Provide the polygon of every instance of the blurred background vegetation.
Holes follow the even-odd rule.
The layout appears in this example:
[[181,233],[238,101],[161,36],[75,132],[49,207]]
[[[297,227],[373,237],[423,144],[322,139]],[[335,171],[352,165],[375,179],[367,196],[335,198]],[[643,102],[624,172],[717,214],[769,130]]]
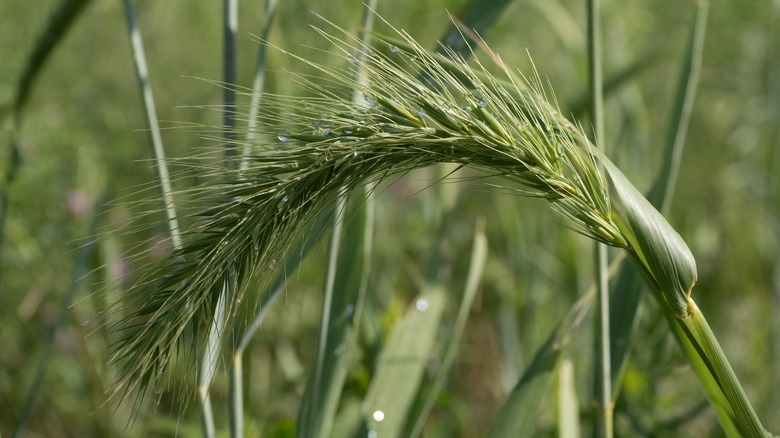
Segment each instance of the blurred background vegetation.
[[[133,200],[139,186],[155,181],[121,2],[89,1],[41,70],[16,130],[10,110],[23,69],[59,0],[7,0],[0,3],[0,104],[3,108],[0,133],[2,192],[7,198],[0,262],[0,434],[10,437],[24,414],[29,416],[24,436],[200,435],[198,404],[163,395],[160,406],[146,406],[130,428],[130,407],[106,405],[116,371],[106,365],[109,343],[101,310],[118,298],[138,267],[122,254],[127,245],[143,240],[149,251],[164,251],[166,224],[152,217],[142,236],[127,237],[128,221],[137,213],[121,203],[106,207],[105,202]],[[423,170],[382,187],[377,198],[374,249],[366,309],[360,322],[359,351],[351,361],[339,412],[346,412],[365,396],[382,343],[420,292],[419,280],[433,265],[449,296],[429,370],[435,370],[456,315],[468,269],[475,223],[483,219],[489,250],[484,272],[453,367],[426,427],[427,435],[481,436],[488,428],[523,370],[565,312],[593,280],[592,244],[560,225],[546,204],[492,189],[482,180],[456,179],[428,188],[439,176],[438,170]],[[767,430],[780,431],[780,306],[778,131],[780,124],[780,6],[770,0],[739,2],[712,0],[699,87],[669,220],[690,245],[699,266],[699,282],[693,291]],[[640,65],[606,99],[606,138],[610,155],[641,190],[647,189],[658,168],[694,7],[693,1],[603,2],[604,67],[607,78],[633,65]],[[296,273],[290,275],[288,287],[244,356],[246,436],[291,436],[317,347],[327,238],[322,240]],[[197,78],[220,80],[222,73],[222,4],[215,1],[147,1],[135,1],[162,126],[221,126],[222,88]],[[616,436],[722,436],[722,431],[653,301],[648,299],[616,406]],[[584,2],[572,0],[514,0],[482,36],[508,65],[530,74],[533,64],[550,84],[565,115],[581,107],[587,88]],[[325,64],[344,63],[343,59],[328,59],[326,42],[310,29],[314,11],[353,32],[359,29],[363,3],[355,0],[282,0],[270,42]],[[468,0],[378,1],[378,13],[432,50],[450,24],[447,11],[457,15],[468,10]],[[593,420],[593,339],[590,314],[563,353],[573,365],[584,435]],[[253,39],[264,20],[264,1],[240,3],[238,85],[251,86],[258,44]],[[169,129],[163,135],[168,156],[186,156],[211,143],[187,129]],[[280,70],[293,67],[289,58],[271,50],[267,91],[298,96],[301,92]],[[211,390],[218,430],[226,432],[227,378],[220,372]],[[538,435],[557,436],[553,391],[541,403]],[[42,360],[49,365],[38,398],[28,407]],[[100,240],[88,247],[95,215]],[[191,181],[178,181],[176,189],[187,188]],[[590,121],[579,111],[584,127]]]

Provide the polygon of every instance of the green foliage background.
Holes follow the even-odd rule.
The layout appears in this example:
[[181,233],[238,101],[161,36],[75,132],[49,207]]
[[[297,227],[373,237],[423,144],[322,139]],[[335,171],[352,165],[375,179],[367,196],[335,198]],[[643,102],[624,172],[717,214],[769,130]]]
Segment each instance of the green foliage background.
[[[137,188],[154,180],[121,2],[90,2],[48,61],[32,91],[17,138],[22,161],[15,182],[1,186],[10,195],[0,265],[0,433],[9,437],[21,414],[40,360],[45,359],[44,334],[62,316],[42,391],[32,411],[27,436],[190,435],[199,433],[197,402],[182,411],[182,400],[164,394],[161,406],[146,408],[128,431],[129,408],[105,406],[115,371],[106,365],[108,342],[100,311],[122,294],[120,272],[131,279],[138,265],[122,256],[123,247],[143,239],[164,240],[165,224],[152,218],[144,235],[127,237],[128,220],[137,213],[123,203],[105,210],[98,199],[134,200]],[[451,296],[439,334],[443,344],[456,313],[467,270],[475,220],[484,217],[489,249],[486,269],[453,370],[426,429],[431,434],[481,435],[489,427],[516,379],[563,314],[592,281],[591,245],[583,238],[558,226],[546,204],[489,189],[483,180],[456,179],[427,189],[438,177],[437,171],[424,169],[379,190],[374,256],[367,313],[361,324],[360,352],[350,369],[342,405],[345,411],[363,398],[383,340],[419,291],[418,279],[433,264]],[[780,96],[780,10],[769,1],[735,2],[712,1],[700,84],[669,220],[687,241],[697,260],[700,278],[693,295],[707,316],[766,429],[780,431],[780,329],[776,314],[780,314],[778,136]],[[605,72],[607,77],[638,61],[647,65],[607,97],[606,136],[610,155],[641,190],[646,189],[658,166],[693,6],[692,1],[611,2],[603,1]],[[316,350],[326,245],[321,244],[291,278],[288,290],[246,353],[246,434],[289,435]],[[165,126],[221,124],[221,88],[196,78],[221,78],[221,3],[199,1],[136,1],[160,119]],[[722,432],[653,302],[648,300],[616,408],[616,436],[719,436]],[[571,0],[513,1],[483,38],[507,64],[529,74],[532,63],[551,84],[566,115],[575,108],[587,89],[584,2]],[[0,3],[0,105],[11,104],[24,65],[57,0],[11,0]],[[270,42],[325,64],[344,62],[319,51],[328,45],[309,28],[315,11],[353,32],[359,27],[362,2],[353,0],[282,1]],[[467,1],[379,1],[378,13],[430,49],[449,24],[447,10],[457,15]],[[586,319],[564,355],[575,364],[581,417],[592,420],[592,324]],[[238,84],[250,86],[257,48],[249,33],[258,33],[263,19],[263,2],[241,2]],[[88,237],[90,218],[98,207],[101,234],[86,275],[78,283],[73,306],[62,307],[61,298],[74,278],[76,255]],[[210,143],[186,128],[163,132],[168,156],[184,156]],[[301,94],[281,70],[293,67],[289,58],[271,50],[267,90],[282,94]],[[5,111],[0,136],[2,175],[12,166],[8,151],[14,134],[10,111]],[[212,392],[219,430],[226,430],[226,378],[220,373]],[[537,431],[544,436],[556,435],[552,397],[547,396]],[[454,207],[440,235],[436,231],[449,202]],[[177,181],[177,188],[186,188],[193,181]],[[437,247],[442,260],[430,262]]]

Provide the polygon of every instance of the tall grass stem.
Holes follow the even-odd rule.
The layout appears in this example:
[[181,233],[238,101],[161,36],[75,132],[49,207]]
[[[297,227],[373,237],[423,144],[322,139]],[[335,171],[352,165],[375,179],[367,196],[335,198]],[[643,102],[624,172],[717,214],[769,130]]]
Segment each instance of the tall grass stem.
[[[611,374],[609,306],[608,259],[607,247],[602,243],[594,242],[596,282],[598,291],[597,336],[598,355],[596,376],[599,412],[599,436],[611,438],[613,434],[613,410],[611,380]],[[600,33],[601,32],[600,7],[600,0],[586,0],[587,8],[587,44],[589,83],[591,102],[590,114],[593,125],[595,143],[605,154],[607,149],[604,133],[603,88]]]
[[131,0],[124,0],[125,13],[130,39],[133,58],[142,98],[144,112],[147,120],[148,130],[155,160],[155,169],[162,194],[169,233],[174,248],[178,250],[182,245],[175,205],[167,163],[158,121],[150,79],[140,31],[136,23]]

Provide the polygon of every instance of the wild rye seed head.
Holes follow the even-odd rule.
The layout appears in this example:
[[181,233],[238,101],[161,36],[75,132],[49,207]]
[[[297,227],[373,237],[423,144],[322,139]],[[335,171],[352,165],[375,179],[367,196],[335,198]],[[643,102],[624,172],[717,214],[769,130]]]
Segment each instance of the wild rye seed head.
[[[195,190],[203,205],[194,226],[184,234],[186,244],[166,262],[152,266],[128,293],[131,314],[114,327],[122,337],[115,347],[113,360],[121,364],[119,392],[159,385],[164,371],[179,347],[193,362],[204,345],[206,330],[214,317],[217,300],[223,290],[234,290],[234,296],[227,297],[229,321],[242,321],[252,286],[282,257],[293,237],[322,212],[328,210],[339,191],[433,164],[454,163],[520,183],[522,194],[548,199],[576,231],[612,246],[625,247],[629,245],[613,219],[607,183],[599,169],[598,157],[580,128],[569,122],[549,103],[538,80],[530,87],[523,86],[502,64],[506,79],[496,79],[479,62],[474,69],[457,56],[453,61],[427,52],[402,31],[401,42],[381,41],[373,48],[360,49],[359,41],[334,25],[343,39],[317,30],[334,44],[334,55],[344,57],[345,69],[332,69],[295,57],[317,70],[318,76],[290,75],[314,96],[303,99],[265,94],[259,128],[277,142],[253,145],[255,151],[242,165],[212,166],[212,173],[234,172],[227,179]],[[367,75],[368,83],[356,83],[354,70],[359,62]],[[353,103],[350,94],[358,89],[363,102]],[[209,165],[194,165],[206,173]]]

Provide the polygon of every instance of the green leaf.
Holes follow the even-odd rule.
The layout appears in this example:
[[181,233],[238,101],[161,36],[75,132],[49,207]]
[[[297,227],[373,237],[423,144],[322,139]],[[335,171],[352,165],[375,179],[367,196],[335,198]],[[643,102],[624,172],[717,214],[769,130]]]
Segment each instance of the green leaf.
[[531,363],[513,390],[494,423],[489,436],[494,438],[521,436],[534,436],[540,403],[548,389],[563,348],[568,342],[573,332],[579,325],[589,310],[595,295],[595,288],[591,288],[567,312],[542,346],[536,353]]
[[420,436],[426,420],[431,409],[443,386],[447,376],[456,356],[472,304],[476,295],[487,257],[487,241],[484,231],[484,221],[480,220],[476,228],[469,269],[465,288],[455,323],[451,331],[442,363],[437,372],[423,407],[417,415],[410,437]]
[[[444,46],[448,47],[461,56],[468,58],[471,54],[471,49],[467,41],[464,37],[464,30],[475,35],[484,35],[492,28],[508,5],[513,1],[511,0],[473,0],[463,7],[461,11],[457,16],[462,22],[459,23],[453,20],[448,28],[439,39]],[[443,49],[438,46],[437,53],[443,53]]]
[[34,49],[28,58],[24,69],[19,77],[14,105],[15,111],[20,112],[26,103],[33,85],[55,47],[62,41],[71,27],[90,0],[61,0],[52,12],[46,25],[39,37]]
[[421,385],[425,368],[434,349],[437,332],[447,300],[446,290],[439,286],[430,286],[421,291],[402,319],[393,328],[379,358],[377,366],[363,405],[363,410],[370,428],[381,437],[398,437],[403,430],[407,416]]
[[366,262],[370,248],[370,236],[372,228],[368,224],[366,190],[358,190],[349,197],[345,211],[337,213],[341,218],[344,228],[340,254],[331,261],[337,265],[331,293],[332,297],[328,314],[324,316],[322,330],[326,330],[324,345],[320,347],[322,354],[322,362],[318,363],[308,383],[299,412],[298,436],[314,437],[319,436],[325,437],[330,436],[348,369],[348,363],[355,340],[356,328],[365,291],[365,281],[367,274]]
[[601,157],[611,182],[611,188],[614,197],[613,204],[620,217],[617,223],[633,247],[629,250],[636,252],[637,259],[647,268],[647,272],[657,284],[677,317],[683,318],[688,315],[687,301],[697,278],[696,264],[692,254],[682,238],[665,219],[630,182],[617,167],[604,157]]
[[580,435],[579,405],[576,394],[574,366],[571,360],[566,359],[562,361],[558,369],[558,432],[560,438],[578,438]]

